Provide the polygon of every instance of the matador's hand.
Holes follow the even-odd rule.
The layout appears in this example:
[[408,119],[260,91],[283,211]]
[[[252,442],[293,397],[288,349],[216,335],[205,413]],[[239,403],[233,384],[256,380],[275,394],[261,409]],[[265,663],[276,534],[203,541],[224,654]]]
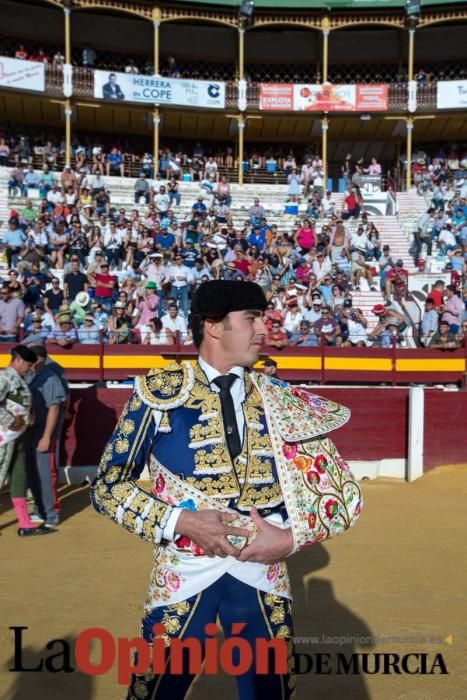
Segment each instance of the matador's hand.
[[241,551],[238,561],[248,561],[257,562],[269,565],[282,561],[291,554],[294,546],[294,542],[291,528],[281,528],[269,523],[261,517],[256,508],[252,507],[250,515],[257,528],[257,534],[255,540]]
[[215,510],[205,509],[207,510],[195,511],[183,510],[178,518],[175,529],[176,533],[187,537],[202,549],[208,557],[225,557],[229,555],[238,558],[241,552],[228,542],[226,535],[234,535],[247,538],[252,534],[248,529],[229,526],[228,523],[236,519],[238,515],[234,513],[225,513]]
[[16,415],[13,420],[9,427],[9,429],[13,431],[17,431],[22,430],[25,426],[26,425],[24,416],[20,415]]

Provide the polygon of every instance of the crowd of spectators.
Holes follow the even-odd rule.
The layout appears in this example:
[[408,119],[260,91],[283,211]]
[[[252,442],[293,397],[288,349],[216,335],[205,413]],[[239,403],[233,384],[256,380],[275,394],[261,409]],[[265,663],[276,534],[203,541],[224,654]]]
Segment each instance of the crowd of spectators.
[[[102,174],[123,176],[136,175],[141,172],[152,178],[155,172],[153,153],[143,139],[132,139],[131,143],[123,138],[115,141],[78,132],[74,134],[71,147],[72,166],[79,172],[95,173],[99,169]],[[297,196],[297,184],[303,184],[308,191],[325,188],[322,160],[312,148],[299,146],[269,145],[256,146],[252,144],[247,147],[243,167],[244,173],[262,173],[282,177],[282,181],[289,183],[289,193],[292,200]],[[210,176],[217,181],[222,174],[232,174],[238,165],[232,144],[220,142],[217,146],[198,142],[190,144],[175,144],[160,148],[158,160],[158,172],[164,177],[197,181]],[[65,144],[62,133],[21,133],[21,127],[0,128],[0,165],[14,165],[24,169],[31,165],[37,168],[46,165],[52,170],[65,164]],[[384,170],[374,157],[367,163],[362,158],[354,160],[349,152],[335,171],[348,185],[361,186],[364,177],[381,178]]]
[[[108,190],[109,178],[97,168],[93,173],[65,167],[60,174],[46,164],[39,173],[29,164],[21,182],[15,179],[21,167],[13,169],[9,185],[11,193],[25,195],[36,189],[39,199],[25,199],[12,212],[2,232],[2,250],[9,269],[0,291],[0,338],[15,341],[19,333],[39,335],[42,340],[68,347],[76,343],[116,343],[173,344],[179,337],[183,343],[190,343],[189,310],[191,295],[196,286],[211,278],[254,280],[264,288],[267,299],[268,344],[275,348],[297,345],[389,346],[403,342],[407,321],[398,303],[406,297],[408,273],[402,260],[394,258],[359,199],[354,176],[363,168],[358,163],[349,171],[349,189],[342,211],[335,208],[330,193],[307,178],[307,168],[320,170],[319,158],[307,160],[300,171],[300,197],[307,197],[307,211],[290,225],[284,216],[284,227],[269,223],[267,213],[259,198],[255,198],[240,225],[232,218],[232,195],[227,178],[218,176],[215,159],[207,157],[199,184],[199,194],[182,217],[177,178],[152,178],[143,171],[134,186],[135,207],[113,207]],[[452,281],[436,304],[437,321],[449,321],[450,342],[461,343],[464,331],[465,301],[460,299],[465,270],[465,235],[461,247],[446,250],[452,269]],[[361,289],[381,290],[386,303],[373,306],[371,320],[354,301],[353,294]],[[460,211],[452,214],[466,217],[465,200],[459,199]],[[431,332],[422,327],[425,336],[438,333],[431,314]],[[348,218],[356,219],[350,228]]]
[[[411,161],[411,169],[413,182],[419,194],[429,196],[433,191],[437,192],[436,188],[449,185],[453,191],[458,188],[463,186],[467,171],[467,144],[462,143],[448,145],[448,147],[440,146],[429,153],[423,148],[415,148]],[[407,159],[406,154],[401,154],[400,161],[403,168],[407,169]]]

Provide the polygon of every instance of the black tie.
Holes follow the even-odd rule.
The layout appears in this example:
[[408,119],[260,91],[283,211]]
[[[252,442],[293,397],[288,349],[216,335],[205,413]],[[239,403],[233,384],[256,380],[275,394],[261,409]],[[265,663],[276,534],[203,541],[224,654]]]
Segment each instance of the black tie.
[[232,460],[233,460],[241,453],[242,447],[236,419],[236,413],[230,389],[233,384],[238,377],[234,374],[220,375],[212,381],[220,388],[220,397],[224,427],[227,439],[228,447]]

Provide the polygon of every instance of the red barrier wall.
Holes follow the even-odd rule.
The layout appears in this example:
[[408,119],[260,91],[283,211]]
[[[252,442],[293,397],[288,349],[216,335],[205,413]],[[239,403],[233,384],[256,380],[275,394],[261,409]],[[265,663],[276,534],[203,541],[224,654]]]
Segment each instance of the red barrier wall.
[[322,387],[316,387],[316,393],[346,406],[351,410],[352,414],[350,421],[343,427],[334,432],[332,438],[346,459],[357,460],[370,460],[386,458],[405,458],[407,450],[408,389],[375,389],[371,388],[351,389],[341,389]]
[[439,390],[425,391],[425,420],[424,443],[424,467],[425,471],[444,464],[456,464],[467,463],[467,392],[446,392]]
[[[348,406],[352,412],[352,417],[347,425],[335,432],[334,438],[339,448],[347,459],[364,460],[387,458],[404,458],[407,450],[407,431],[408,389],[341,389],[322,387],[317,388],[316,393]],[[63,444],[62,464],[74,466],[87,466],[96,464],[120,414],[131,389],[90,389],[73,389],[71,406],[72,420],[66,423]]]
[[[316,393],[345,405],[352,411],[351,420],[343,427],[333,433],[333,439],[346,459],[367,461],[394,458],[406,458],[408,438],[408,411],[409,389],[395,388],[340,388],[316,387]],[[112,432],[124,404],[130,393],[130,389],[99,389],[72,389],[71,418],[65,425],[61,464],[73,466],[88,466],[97,464],[106,442]],[[424,440],[425,470],[444,464],[467,463],[467,392],[445,392],[428,388],[425,392],[425,423]]]
[[66,421],[62,438],[62,449],[61,464],[71,466],[90,466],[98,464],[101,455],[118,419],[124,404],[130,394],[131,389],[97,389],[93,387],[87,389],[71,389],[71,420]]

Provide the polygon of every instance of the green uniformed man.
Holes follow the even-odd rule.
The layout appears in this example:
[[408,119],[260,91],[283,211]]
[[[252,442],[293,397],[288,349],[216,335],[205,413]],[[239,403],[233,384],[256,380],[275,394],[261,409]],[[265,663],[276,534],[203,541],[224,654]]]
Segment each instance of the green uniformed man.
[[29,372],[37,360],[36,354],[28,348],[22,345],[16,345],[11,352],[11,361],[8,367],[0,373],[0,488],[8,476],[10,483],[10,490],[11,498],[19,523],[18,536],[24,536],[44,534],[49,531],[44,527],[34,524],[29,518],[26,501],[26,472],[24,438],[24,432],[31,423],[31,393],[24,379],[25,375]]

